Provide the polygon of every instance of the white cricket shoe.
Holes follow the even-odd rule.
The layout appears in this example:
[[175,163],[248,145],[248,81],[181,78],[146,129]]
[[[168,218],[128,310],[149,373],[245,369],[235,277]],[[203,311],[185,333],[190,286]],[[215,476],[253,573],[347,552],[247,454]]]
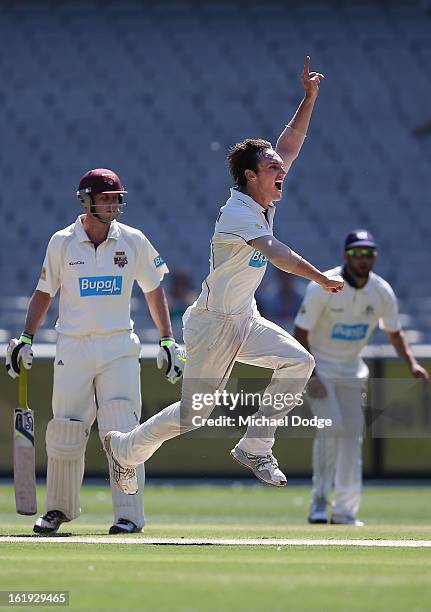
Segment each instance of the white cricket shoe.
[[33,532],[44,535],[55,533],[59,528],[62,523],[71,521],[64,514],[64,513],[58,510],[50,510],[43,515],[38,518],[33,528]]
[[338,525],[349,525],[358,527],[362,527],[364,526],[364,522],[354,518],[353,516],[349,515],[333,515],[331,519],[331,524]]
[[138,533],[142,533],[142,528],[137,527],[135,523],[126,519],[120,518],[109,528],[109,534],[119,534]]
[[287,485],[287,478],[279,468],[276,460],[272,453],[264,456],[253,455],[244,451],[236,445],[231,451],[231,456],[242,465],[249,468],[255,475],[255,476],[266,484],[278,487],[283,487]]
[[327,502],[324,498],[317,498],[312,501],[308,517],[308,522],[311,524],[328,524]]
[[109,469],[112,476],[112,480],[119,490],[128,495],[133,495],[137,493],[138,489],[138,485],[137,474],[135,466],[126,465],[126,466],[121,465],[115,457],[111,445],[111,436],[121,432],[111,431],[104,436],[104,446],[108,459]]

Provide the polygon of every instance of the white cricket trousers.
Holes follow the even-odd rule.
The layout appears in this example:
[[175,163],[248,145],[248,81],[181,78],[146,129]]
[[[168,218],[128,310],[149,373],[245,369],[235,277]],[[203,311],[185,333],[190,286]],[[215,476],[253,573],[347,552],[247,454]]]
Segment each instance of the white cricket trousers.
[[[129,465],[136,465],[148,460],[164,441],[199,427],[191,422],[195,413],[192,407],[194,393],[213,393],[224,388],[236,361],[274,370],[273,378],[264,393],[271,395],[280,393],[300,396],[314,368],[314,359],[302,345],[280,327],[258,315],[250,313],[241,315],[224,315],[191,306],[186,312],[183,318],[184,325],[183,332],[188,358],[185,367],[181,401],[169,406],[132,431],[113,438],[111,442],[120,462]],[[276,427],[250,427],[238,444],[243,451],[256,455],[267,455],[272,449]],[[281,418],[294,407],[295,401],[289,407],[278,410],[270,405],[261,405],[255,416],[276,417]],[[200,417],[207,418],[215,407],[212,403],[198,412]]]
[[[105,335],[94,334],[78,337],[59,334],[56,349],[52,405],[54,419],[47,431],[48,469],[47,478],[47,510],[60,509],[70,518],[75,518],[80,514],[79,493],[83,475],[86,439],[74,439],[76,457],[74,461],[69,460],[71,453],[70,423],[82,423],[87,436],[96,417],[102,445],[104,436],[110,429],[129,431],[139,424],[141,413],[140,369],[139,358],[141,347],[138,336],[129,330]],[[133,521],[140,529],[144,524],[142,494],[144,483],[144,466],[140,466],[139,475],[139,495],[127,496],[111,484],[114,518],[114,522],[121,518]],[[49,450],[56,448],[55,457]]]
[[139,358],[141,347],[137,334],[129,332],[122,332],[106,335],[89,335],[78,337],[59,334],[56,349],[52,403],[53,415],[57,418],[69,418],[81,420],[90,428],[96,417],[96,398],[98,413],[102,415],[105,407],[111,400],[124,399],[129,402],[139,421],[141,409],[140,374]]
[[364,418],[362,408],[366,380],[361,379],[347,380],[338,379],[334,380],[318,375],[327,390],[327,397],[319,399],[308,396],[311,410],[316,417],[332,419],[332,427],[318,430],[314,439],[312,460],[313,466],[313,499],[327,499],[330,491],[333,487],[333,515],[350,516],[355,517],[359,509],[362,491],[362,439],[364,424]]

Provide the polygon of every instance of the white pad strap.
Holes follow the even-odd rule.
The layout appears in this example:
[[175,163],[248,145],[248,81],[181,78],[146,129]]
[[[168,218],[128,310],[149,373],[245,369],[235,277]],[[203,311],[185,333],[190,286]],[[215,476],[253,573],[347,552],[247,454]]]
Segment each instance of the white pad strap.
[[46,444],[48,459],[47,482],[47,493],[46,510],[60,510],[71,520],[79,516],[80,512],[80,491],[84,470],[84,454],[90,430],[81,421],[64,418],[54,418],[48,424],[46,435]]
[[[104,437],[108,431],[115,430],[125,433],[130,431],[139,424],[140,414],[140,407],[138,408],[131,401],[120,399],[115,399],[99,406],[97,417],[99,430],[99,434],[103,444]],[[131,521],[141,529],[144,525],[144,519],[142,495],[145,481],[145,476],[144,465],[137,466],[138,486],[138,493],[132,496],[126,495],[120,491],[111,483],[111,488],[114,513],[114,522],[116,522],[120,517]]]

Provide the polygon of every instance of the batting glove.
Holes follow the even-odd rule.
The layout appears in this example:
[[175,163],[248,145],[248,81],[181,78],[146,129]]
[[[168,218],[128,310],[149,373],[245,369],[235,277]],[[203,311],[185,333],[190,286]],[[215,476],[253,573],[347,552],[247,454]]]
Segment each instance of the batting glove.
[[11,339],[7,348],[6,357],[6,368],[9,375],[14,379],[20,376],[20,359],[25,369],[29,370],[32,366],[33,356],[32,345],[33,339],[33,335],[26,332],[23,332],[20,337],[19,340],[15,338]]
[[162,368],[165,361],[167,362],[167,368],[165,374],[167,379],[170,383],[174,384],[181,379],[186,360],[186,352],[176,343],[174,338],[168,337],[162,337],[159,342],[160,347],[157,356],[157,365],[160,370]]

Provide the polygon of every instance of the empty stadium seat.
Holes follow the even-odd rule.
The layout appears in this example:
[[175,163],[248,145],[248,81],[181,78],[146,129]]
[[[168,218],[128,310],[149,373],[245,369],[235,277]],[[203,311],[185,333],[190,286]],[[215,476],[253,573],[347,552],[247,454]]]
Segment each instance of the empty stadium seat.
[[[304,149],[288,176],[286,200],[278,205],[275,234],[317,265],[327,268],[339,263],[344,235],[354,227],[366,226],[379,237],[380,259],[376,269],[391,281],[409,318],[404,318],[421,342],[431,342],[430,285],[424,278],[428,274],[431,230],[428,201],[431,190],[431,136],[416,140],[411,131],[430,119],[430,18],[419,2],[403,0],[351,3],[314,0],[305,2],[221,0],[156,0],[151,3],[128,0],[76,2],[72,0],[3,2],[0,29],[4,50],[0,62],[4,86],[0,94],[0,171],[5,186],[0,197],[0,211],[8,230],[2,242],[0,264],[4,286],[0,308],[0,329],[4,335],[17,333],[25,318],[21,306],[36,284],[46,244],[52,232],[71,223],[81,211],[74,195],[81,175],[90,167],[105,166],[117,170],[129,190],[127,210],[121,220],[142,229],[158,248],[172,269],[180,265],[189,269],[197,290],[208,269],[209,243],[218,209],[226,200],[230,183],[225,161],[229,145],[246,137],[265,137],[274,143],[283,125],[289,120],[301,96],[300,72],[305,53],[312,53],[312,65],[326,74]],[[134,301],[137,327],[143,338],[151,324],[142,301]],[[54,314],[43,324],[46,332],[53,325]],[[52,335],[44,332],[40,339],[52,340]]]

